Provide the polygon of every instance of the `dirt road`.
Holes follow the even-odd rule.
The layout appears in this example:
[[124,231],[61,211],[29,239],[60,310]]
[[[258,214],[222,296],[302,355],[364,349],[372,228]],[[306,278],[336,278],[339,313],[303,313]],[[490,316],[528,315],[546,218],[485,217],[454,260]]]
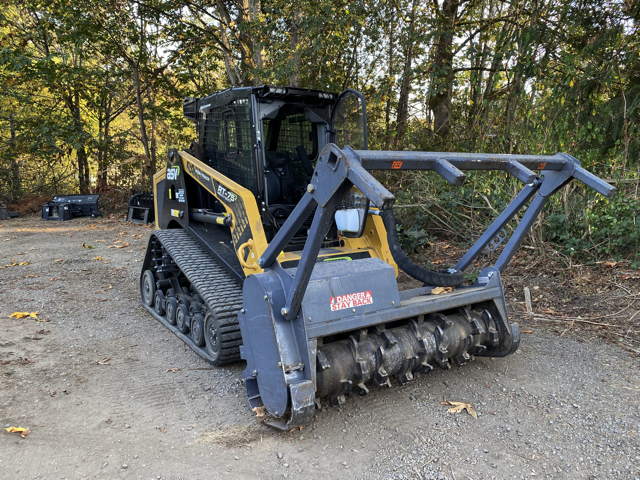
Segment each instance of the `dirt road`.
[[[479,359],[463,367],[422,376],[407,386],[376,390],[366,397],[351,398],[343,407],[320,410],[313,425],[301,431],[281,433],[259,424],[248,409],[240,377],[242,365],[212,369],[139,307],[137,284],[140,264],[150,229],[110,219],[81,219],[58,223],[31,218],[0,222],[0,265],[19,264],[0,269],[0,427],[23,426],[32,430],[26,438],[0,431],[0,479],[163,479],[274,478],[451,479],[586,478],[640,479],[640,382],[638,359],[611,345],[591,341],[584,343],[537,328],[523,339],[521,349],[512,357],[497,360]],[[480,416],[448,413],[443,400],[471,402]],[[37,311],[41,320],[6,318],[14,311]]]

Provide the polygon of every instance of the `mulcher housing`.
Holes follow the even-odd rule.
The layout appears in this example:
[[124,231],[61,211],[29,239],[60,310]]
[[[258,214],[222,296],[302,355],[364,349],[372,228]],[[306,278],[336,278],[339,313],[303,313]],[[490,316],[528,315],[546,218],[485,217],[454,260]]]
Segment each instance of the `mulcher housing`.
[[[475,356],[503,357],[517,350],[520,339],[518,326],[508,322],[500,275],[550,195],[574,178],[608,197],[615,189],[582,168],[576,159],[567,154],[543,155],[367,151],[366,115],[362,95],[350,90],[340,95],[294,88],[255,87],[233,89],[185,103],[185,115],[197,122],[199,138],[188,151],[170,151],[168,166],[156,174],[154,185],[158,232],[151,238],[141,277],[142,300],[150,312],[204,358],[217,365],[243,358],[246,362],[244,378],[251,408],[264,408],[272,425],[285,429],[309,424],[319,402],[342,403],[350,393],[366,394],[371,387],[409,381],[418,373],[465,363]],[[456,186],[464,182],[465,170],[501,170],[523,181],[524,187],[455,265],[445,271],[430,271],[408,259],[399,245],[392,208],[394,197],[369,171],[384,170],[432,170]],[[473,282],[464,282],[463,271],[487,248],[502,243],[504,226],[522,210],[519,221],[494,264],[481,270]],[[425,286],[401,291],[396,280],[400,268]],[[451,287],[445,293],[433,294],[435,286]]]
[[96,217],[101,215],[98,204],[100,195],[96,194],[85,194],[83,195],[62,195],[54,196],[52,200],[42,205],[41,210],[41,216],[43,220],[58,220],[65,221],[73,218],[85,216]]

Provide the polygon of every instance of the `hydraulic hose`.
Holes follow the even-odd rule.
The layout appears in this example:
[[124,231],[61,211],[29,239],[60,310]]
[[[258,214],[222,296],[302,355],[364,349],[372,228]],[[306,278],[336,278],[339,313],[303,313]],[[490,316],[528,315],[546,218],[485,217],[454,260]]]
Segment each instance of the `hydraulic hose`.
[[384,224],[387,231],[387,239],[392,256],[398,267],[410,276],[428,285],[437,286],[449,286],[453,287],[461,285],[464,281],[464,277],[462,273],[453,273],[433,271],[424,268],[414,263],[401,248],[396,229],[396,222],[392,208],[387,207],[380,212]]

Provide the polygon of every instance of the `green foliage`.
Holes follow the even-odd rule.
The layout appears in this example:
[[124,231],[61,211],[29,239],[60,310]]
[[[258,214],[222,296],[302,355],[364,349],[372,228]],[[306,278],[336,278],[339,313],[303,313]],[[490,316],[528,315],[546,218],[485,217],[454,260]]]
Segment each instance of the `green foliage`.
[[[233,85],[280,84],[339,91],[348,87],[360,89],[368,99],[370,148],[441,151],[486,151],[520,153],[570,152],[597,175],[624,180],[637,179],[640,174],[640,16],[637,4],[623,0],[458,1],[426,2],[415,0],[376,2],[371,0],[259,1],[158,0],[107,2],[95,0],[8,0],[0,13],[0,196],[110,188],[144,188],[170,147],[187,147],[195,133],[181,113],[182,96],[202,96]],[[462,188],[450,186],[432,174],[416,173],[410,175],[384,174],[385,184],[397,194],[397,204],[415,206],[397,210],[402,241],[410,251],[436,237],[468,244],[516,192],[520,185],[503,174],[472,174]],[[638,256],[638,189],[629,187],[610,203],[579,190],[564,198],[553,197],[535,233],[578,255]]]
[[405,223],[397,225],[398,236],[403,249],[408,253],[415,253],[429,244],[429,235],[419,224],[409,224]]
[[597,256],[618,258],[625,257],[640,260],[640,200],[624,194],[618,195],[609,201],[598,198],[594,199],[587,207],[578,214],[568,215],[564,213],[555,213],[547,217],[548,226],[547,233],[547,239],[557,244],[568,255],[586,258]]

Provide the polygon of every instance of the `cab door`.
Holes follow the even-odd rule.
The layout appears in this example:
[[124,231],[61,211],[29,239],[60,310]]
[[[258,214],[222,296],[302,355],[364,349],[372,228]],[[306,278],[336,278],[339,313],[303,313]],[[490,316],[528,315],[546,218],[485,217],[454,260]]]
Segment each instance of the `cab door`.
[[357,150],[364,150],[368,149],[368,133],[366,107],[366,102],[364,96],[358,91],[351,89],[347,89],[339,95],[332,109],[331,122],[331,130],[330,141],[340,147],[349,146]]

